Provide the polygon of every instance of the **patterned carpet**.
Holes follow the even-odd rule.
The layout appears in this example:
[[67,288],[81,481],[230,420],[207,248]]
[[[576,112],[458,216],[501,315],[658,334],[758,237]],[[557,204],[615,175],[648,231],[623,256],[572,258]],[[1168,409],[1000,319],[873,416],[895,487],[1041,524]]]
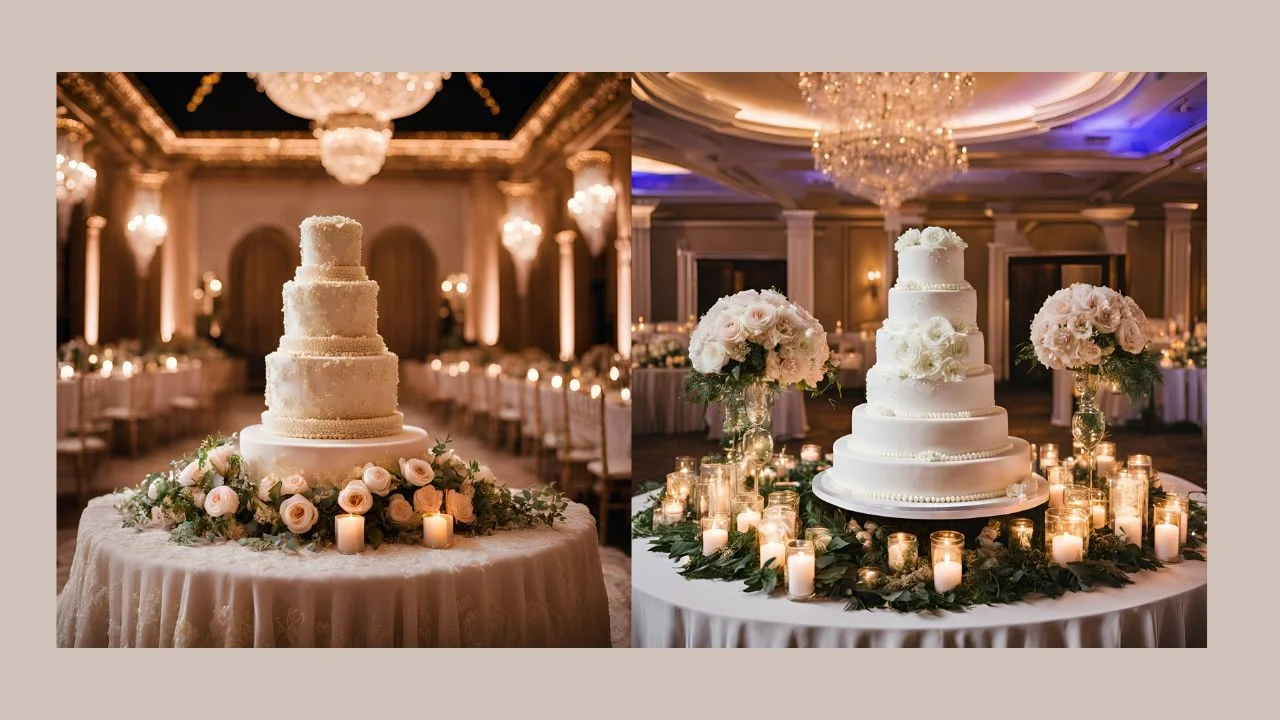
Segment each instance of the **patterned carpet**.
[[[631,581],[630,558],[618,545],[630,546],[622,531],[630,529],[628,520],[622,515],[611,519],[610,540],[615,546],[600,547],[601,563],[608,594],[612,642],[615,647],[630,647]],[[149,473],[165,469],[169,461],[190,451],[197,442],[196,438],[186,438],[158,446],[137,458],[113,456],[101,468],[95,480],[92,494],[97,495],[135,484]],[[499,479],[514,489],[528,487],[536,481],[532,460],[490,447],[482,439],[466,434],[454,434],[452,446],[461,457],[469,459],[483,458]],[[59,496],[57,519],[57,592],[65,585],[75,551],[77,526],[82,508],[70,494]],[[233,399],[220,422],[221,432],[234,432],[257,421],[264,408],[261,394],[247,394]],[[440,420],[412,407],[403,407],[406,423],[427,428],[434,438],[448,435]],[[59,493],[70,493],[73,487],[70,470],[59,465]]]

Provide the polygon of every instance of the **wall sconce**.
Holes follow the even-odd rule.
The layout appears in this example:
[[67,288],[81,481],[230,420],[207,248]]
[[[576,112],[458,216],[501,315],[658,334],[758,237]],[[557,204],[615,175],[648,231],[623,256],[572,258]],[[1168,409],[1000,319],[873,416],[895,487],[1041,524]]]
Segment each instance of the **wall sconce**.
[[873,298],[878,298],[881,286],[882,274],[880,271],[873,270],[866,272],[866,277],[869,291]]

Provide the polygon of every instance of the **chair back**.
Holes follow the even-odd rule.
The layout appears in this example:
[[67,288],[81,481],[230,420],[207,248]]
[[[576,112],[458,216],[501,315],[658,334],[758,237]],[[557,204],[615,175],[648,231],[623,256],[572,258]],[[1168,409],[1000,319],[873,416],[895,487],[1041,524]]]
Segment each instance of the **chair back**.
[[144,417],[153,414],[155,409],[155,374],[147,371],[141,371],[124,380],[128,383],[128,406],[129,414],[133,417]]
[[93,433],[94,425],[104,412],[107,399],[107,384],[108,380],[95,373],[84,373],[76,381],[77,404],[76,433],[82,438]]

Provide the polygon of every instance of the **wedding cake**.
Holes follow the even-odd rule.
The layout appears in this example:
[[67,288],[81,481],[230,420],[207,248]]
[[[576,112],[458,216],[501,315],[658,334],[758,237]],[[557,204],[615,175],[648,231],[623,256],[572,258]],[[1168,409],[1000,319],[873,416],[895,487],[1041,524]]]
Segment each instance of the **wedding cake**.
[[977,293],[964,278],[964,241],[953,232],[932,226],[922,231],[911,228],[898,239],[898,279],[888,294],[889,315],[876,337],[877,362],[866,374],[866,402],[852,409],[852,433],[835,442],[831,481],[834,490],[858,497],[909,504],[966,502],[1002,496],[1030,475],[1030,446],[1025,440],[1009,436],[1007,411],[995,405],[993,369],[984,362],[983,334],[976,325]]
[[266,409],[261,424],[242,429],[239,440],[241,456],[252,472],[300,474],[312,481],[333,478],[365,464],[420,456],[427,448],[427,433],[420,428],[403,425],[403,415],[398,409],[398,357],[387,349],[378,331],[377,283],[369,279],[361,262],[362,225],[347,217],[309,217],[301,223],[301,264],[283,289],[284,334],[276,351],[266,356]]

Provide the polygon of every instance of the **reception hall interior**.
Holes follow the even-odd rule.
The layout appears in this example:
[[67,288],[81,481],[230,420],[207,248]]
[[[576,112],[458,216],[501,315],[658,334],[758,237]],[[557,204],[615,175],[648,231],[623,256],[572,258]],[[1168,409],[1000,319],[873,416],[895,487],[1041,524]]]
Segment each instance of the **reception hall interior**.
[[[58,73],[58,523],[59,644],[110,645],[629,645],[631,75],[626,73]],[[347,514],[333,525],[320,490],[292,491],[287,478],[255,493],[239,489],[238,507],[222,518],[213,494],[233,485],[234,466],[205,458],[193,487],[171,462],[193,457],[204,438],[240,433],[242,468],[249,467],[250,427],[279,418],[303,361],[318,352],[322,368],[298,381],[311,398],[338,407],[365,385],[336,385],[326,397],[325,378],[352,366],[351,383],[381,382],[355,365],[387,351],[398,356],[398,431],[288,437],[409,438],[430,465],[366,468],[362,477],[378,514],[359,515],[333,493]],[[330,585],[305,601],[278,584],[316,580],[243,570],[243,583],[278,581],[274,606],[255,625],[253,600],[240,595],[207,609],[162,591],[151,600],[166,609],[148,616],[148,569],[101,495],[124,488],[172,498],[188,523],[165,515],[170,505],[149,508],[177,542],[185,527],[284,553],[325,540],[357,543],[365,565],[338,565]],[[376,627],[361,595],[340,618],[343,571],[380,573],[392,585],[422,572],[416,589],[395,588],[388,629]],[[445,515],[453,547],[419,561],[388,548],[393,531],[430,548],[437,514]],[[361,306],[355,293],[320,297],[343,282],[376,282],[376,308]],[[358,258],[316,260],[326,238],[355,238]],[[379,342],[335,327],[375,308]],[[173,550],[204,551],[155,540],[158,555],[170,559],[166,589],[184,561]],[[421,608],[456,590],[453,620]],[[233,563],[278,554],[231,547]],[[515,501],[488,495],[492,480],[512,488]],[[132,609],[120,610],[117,595],[128,590],[136,569]],[[422,593],[416,627],[407,624],[414,592]],[[126,573],[125,590],[105,585],[108,572]],[[293,526],[320,513],[311,536]],[[354,538],[345,538],[343,519],[361,522]],[[188,615],[174,629],[169,603]],[[93,598],[111,594],[111,616]]]
[[[879,427],[858,408],[909,396],[875,396],[874,377],[899,357],[885,357],[889,318],[900,317],[911,290],[970,293],[966,323],[973,363],[966,373],[993,377],[995,412],[1007,415],[1009,440],[1045,479],[1054,465],[1101,494],[1109,468],[1134,468],[1147,456],[1166,485],[1207,503],[1207,285],[1207,74],[1170,72],[950,73],[761,73],[639,72],[633,75],[632,217],[635,251],[633,354],[635,505],[643,536],[634,543],[633,644],[640,646],[767,645],[1040,645],[1204,644],[1204,563],[1185,562],[1172,572],[1199,571],[1199,578],[1152,601],[1141,572],[1132,587],[1071,594],[1117,604],[1077,612],[1107,618],[1110,630],[1051,628],[1050,616],[1070,625],[1075,597],[976,608],[941,622],[905,619],[887,610],[841,613],[839,603],[793,603],[777,597],[792,578],[790,554],[773,598],[742,592],[742,582],[686,582],[683,577],[746,580],[748,589],[773,586],[727,554],[705,564],[695,545],[720,526],[704,504],[690,537],[659,528],[659,514],[672,526],[680,512],[651,504],[707,479],[697,465],[729,461],[726,451],[738,450],[738,483],[729,520],[760,512],[741,474],[755,475],[757,491],[797,467],[808,469],[799,504],[833,499],[819,484],[861,480],[848,472],[853,440]],[[774,289],[822,325],[839,387],[812,397],[790,382],[772,402],[764,428],[774,441],[762,450],[732,430],[733,403],[689,401],[685,392],[699,352],[718,368],[723,351],[708,351],[717,331],[740,339],[742,327],[718,316],[704,343],[691,335],[720,299],[745,291]],[[1088,457],[1072,436],[1082,394],[1071,371],[1023,363],[1018,355],[1046,298],[1074,283],[1108,287],[1130,298],[1147,317],[1142,329],[1159,380],[1145,397],[1132,398],[1104,378],[1091,393],[1105,425],[1105,440],[1095,448],[1097,475],[1080,475]],[[920,283],[906,257],[924,229],[963,249],[963,274],[932,285]],[[836,504],[856,517],[945,518],[925,530],[961,529],[974,552],[982,526],[973,513],[932,514],[866,500]],[[818,558],[818,581],[853,605],[872,581],[846,584]],[[919,605],[945,607],[970,590],[968,565],[961,595],[919,595]],[[941,466],[961,455],[895,455]],[[887,600],[900,610],[913,602],[908,589]],[[930,535],[917,532],[921,559],[930,555]],[[794,526],[786,537],[801,541],[805,532]]]

